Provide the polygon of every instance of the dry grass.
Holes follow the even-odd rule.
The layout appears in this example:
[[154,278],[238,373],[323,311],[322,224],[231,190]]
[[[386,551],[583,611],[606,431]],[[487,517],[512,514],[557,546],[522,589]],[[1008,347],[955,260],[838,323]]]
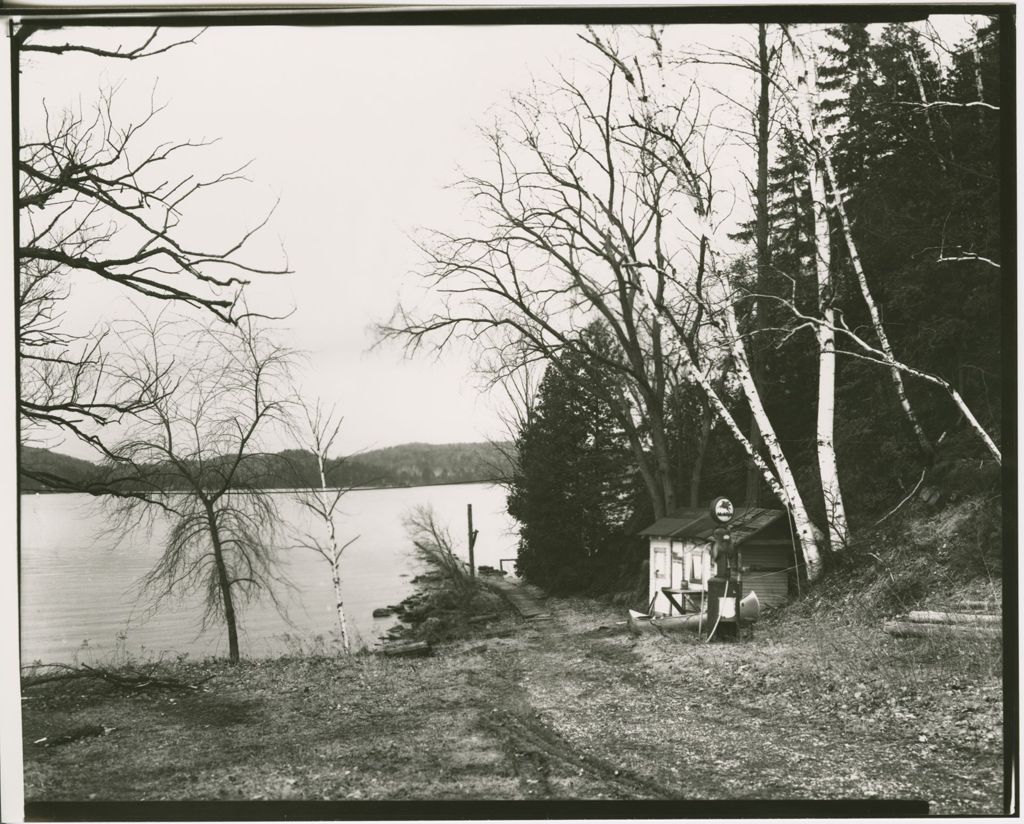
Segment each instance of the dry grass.
[[[33,688],[24,703],[26,783],[28,799],[558,799],[722,798],[801,799],[914,798],[930,801],[932,812],[962,815],[994,814],[1002,811],[1000,655],[995,647],[967,648],[886,637],[876,622],[856,622],[836,610],[811,617],[803,607],[759,625],[752,641],[705,645],[692,634],[634,637],[625,632],[623,608],[580,599],[548,599],[551,621],[530,623],[506,617],[495,626],[505,637],[487,637],[485,632],[442,646],[435,658],[393,661],[376,656],[283,659],[231,667],[220,663],[175,665],[183,680],[215,675],[202,689],[185,695],[149,690],[131,693],[98,683]],[[85,724],[116,726],[114,733],[47,749],[31,742]]]

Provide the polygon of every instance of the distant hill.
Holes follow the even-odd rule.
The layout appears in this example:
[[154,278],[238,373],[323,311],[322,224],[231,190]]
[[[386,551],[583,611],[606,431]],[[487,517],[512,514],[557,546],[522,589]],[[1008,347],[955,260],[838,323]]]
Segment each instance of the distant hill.
[[414,485],[492,480],[501,480],[510,476],[512,467],[507,456],[511,443],[462,443],[446,444],[408,443],[356,454],[343,459],[339,468],[341,472],[348,466],[353,478],[371,476],[375,473],[387,480],[389,484]]
[[[507,453],[511,444],[471,443],[442,444],[408,443],[329,460],[325,475],[330,486],[386,487],[504,480],[512,473]],[[288,488],[319,485],[319,475],[314,454],[301,450],[285,450],[271,455],[253,456],[240,471],[238,479],[248,485],[266,488]],[[84,485],[100,478],[102,471],[99,465],[50,450],[24,446],[21,451],[21,490],[28,492],[47,490],[51,486],[36,479],[32,475],[65,479],[73,485]],[[159,473],[160,467],[153,466],[154,472]]]
[[[76,485],[85,485],[97,478],[100,470],[98,466],[91,462],[43,448],[22,446],[20,452],[20,469],[30,471],[33,475],[64,479]],[[22,491],[39,491],[51,488],[51,484],[45,483],[35,477],[27,476],[24,471],[19,471],[19,477]]]

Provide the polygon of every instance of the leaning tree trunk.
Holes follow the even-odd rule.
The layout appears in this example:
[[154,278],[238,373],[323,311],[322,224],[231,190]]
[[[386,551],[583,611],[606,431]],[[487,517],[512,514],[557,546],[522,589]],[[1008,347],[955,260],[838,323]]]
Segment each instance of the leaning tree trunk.
[[816,429],[818,463],[830,544],[833,551],[843,550],[849,540],[849,529],[839,480],[834,441],[835,396],[836,370],[834,290],[831,273],[831,254],[824,178],[818,166],[817,148],[819,143],[814,116],[816,85],[814,58],[807,58],[798,46],[794,50],[801,66],[797,80],[799,121],[807,152],[807,177],[812,199],[814,230],[814,260],[819,310],[823,322],[815,327],[819,358],[818,403]]
[[[752,333],[756,334],[763,324],[758,296],[767,293],[767,275],[770,264],[768,176],[769,171],[770,89],[770,58],[767,46],[767,24],[758,23],[758,52],[759,94],[756,123],[757,127],[757,175],[755,189],[755,231],[757,271],[755,295],[751,299],[750,324]],[[759,502],[760,483],[756,467],[752,463],[747,474],[745,501],[747,506],[756,507]],[[751,353],[751,372],[756,385],[761,381],[761,362],[756,346]],[[756,450],[762,442],[756,419],[752,414],[750,424],[750,440]]]
[[821,562],[819,544],[819,533],[810,519],[796,484],[794,476],[782,450],[753,381],[731,298],[731,289],[727,288],[721,328],[732,356],[733,366],[753,415],[756,419],[772,463],[768,464],[746,436],[711,382],[700,367],[693,340],[685,331],[666,305],[649,296],[655,309],[668,319],[687,352],[689,359],[688,377],[699,386],[708,402],[736,440],[742,446],[761,473],[772,492],[786,505],[793,518],[808,578],[813,581],[821,574]]
[[[993,439],[980,423],[958,390],[947,381],[939,376],[919,370],[876,351],[855,337],[855,342],[863,349],[875,356],[866,358],[871,362],[880,363],[894,367],[908,374],[940,387],[949,395],[970,426],[984,443],[986,447],[997,463],[1001,464],[1001,451]],[[881,354],[882,360],[875,359]]]
[[934,450],[923,430],[910,404],[900,371],[892,365],[893,353],[876,303],[868,285],[864,270],[853,235],[848,215],[830,155],[826,148],[822,147],[822,153],[833,197],[833,205],[839,217],[848,251],[862,294],[867,305],[875,333],[889,366],[890,379],[894,388],[901,407],[914,432],[923,455],[930,460],[934,455]]
[[[769,485],[780,500],[787,503],[793,518],[806,567],[809,581],[816,579],[821,571],[821,562],[817,531],[809,516],[796,483],[794,475],[782,449],[753,380],[743,341],[740,335],[733,305],[726,301],[724,313],[726,333],[732,356],[733,365],[743,391],[757,424],[775,472],[773,474],[748,439],[744,437],[731,415],[722,418],[730,427],[734,435],[758,466]],[[716,395],[712,400],[721,417],[728,412]]]
[[227,627],[229,647],[229,662],[238,663],[240,659],[235,611],[232,598],[231,581],[226,567],[216,514],[212,504],[205,504],[208,527],[212,545],[217,576],[218,585],[221,595],[223,606],[225,623]]

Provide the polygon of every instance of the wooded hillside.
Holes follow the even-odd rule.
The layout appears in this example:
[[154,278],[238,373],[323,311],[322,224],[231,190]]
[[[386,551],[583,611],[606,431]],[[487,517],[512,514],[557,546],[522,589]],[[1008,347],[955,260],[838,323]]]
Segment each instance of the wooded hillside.
[[96,464],[58,452],[43,448],[22,446],[20,450],[20,467],[31,469],[36,477],[28,477],[19,472],[19,484],[22,492],[53,491],[52,485],[45,484],[39,478],[44,476],[68,480],[77,485],[85,485],[95,480],[98,476],[100,469]]
[[[329,485],[348,487],[383,487],[504,480],[512,473],[507,454],[508,444],[476,443],[439,444],[411,443],[363,452],[329,461],[326,474]],[[116,476],[109,468],[48,449],[23,447],[20,459],[22,468],[31,472],[33,477],[20,473],[21,491],[26,492],[73,489]],[[297,486],[315,486],[319,484],[315,459],[311,452],[300,450],[285,450],[271,455],[253,455],[246,458],[238,479],[239,485],[261,488],[289,488]],[[43,484],[36,478],[44,474],[68,483]]]

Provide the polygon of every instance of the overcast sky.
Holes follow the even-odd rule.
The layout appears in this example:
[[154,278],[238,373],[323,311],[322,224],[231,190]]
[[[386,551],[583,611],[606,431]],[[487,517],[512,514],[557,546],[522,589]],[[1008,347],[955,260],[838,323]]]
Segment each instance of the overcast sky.
[[[388,318],[400,294],[407,303],[418,301],[412,274],[423,261],[411,238],[421,227],[452,229],[465,219],[464,194],[445,187],[456,180],[459,166],[475,172],[488,160],[478,127],[490,123],[510,92],[526,88],[534,76],[543,78],[588,55],[575,27],[285,27],[209,28],[195,43],[150,59],[128,62],[73,55],[28,55],[22,62],[20,109],[22,135],[31,136],[41,123],[44,99],[51,114],[69,106],[89,108],[99,88],[117,87],[115,112],[132,123],[142,116],[152,93],[168,106],[150,128],[154,139],[220,139],[202,157],[207,167],[225,169],[251,158],[248,184],[226,187],[188,216],[190,236],[213,241],[257,220],[279,202],[256,248],[273,265],[283,262],[282,247],[293,274],[256,281],[249,300],[263,309],[295,310],[287,323],[289,344],[310,354],[301,378],[304,393],[337,404],[345,419],[339,446],[342,453],[412,441],[449,442],[504,437],[492,392],[480,394],[473,352],[450,351],[437,361],[423,356],[409,362],[394,346],[370,351],[373,323]],[[130,308],[98,287],[78,296],[89,311],[111,317]],[[752,27],[688,27],[694,40],[726,43]],[[112,43],[110,33],[64,31],[57,39]],[[141,30],[120,29],[114,39],[137,44]],[[59,449],[82,455],[70,442]]]
[[[493,405],[477,392],[471,353],[450,352],[440,361],[422,357],[408,362],[395,347],[371,352],[371,324],[387,318],[421,260],[410,238],[421,227],[447,228],[460,219],[462,195],[445,187],[456,179],[459,163],[471,169],[486,158],[476,127],[487,122],[488,111],[536,74],[582,50],[574,29],[555,27],[306,28],[297,26],[261,28],[224,27],[207,30],[196,43],[144,61],[112,61],[83,56],[32,56],[24,62],[21,80],[22,133],[28,135],[39,125],[44,98],[50,111],[92,102],[98,88],[117,86],[116,110],[129,120],[140,116],[153,88],[168,106],[151,128],[158,139],[220,138],[203,161],[224,168],[251,157],[250,185],[225,187],[217,197],[220,213],[206,216],[205,237],[216,238],[220,226],[240,227],[239,213],[251,223],[280,200],[262,239],[268,259],[279,264],[283,245],[292,275],[256,282],[250,298],[257,306],[296,310],[287,322],[290,344],[310,354],[301,382],[306,392],[337,404],[345,418],[339,447],[345,452],[409,441],[452,442],[502,436]],[[90,308],[113,314],[106,290],[90,289]],[[132,30],[123,29],[117,35],[127,41]]]

